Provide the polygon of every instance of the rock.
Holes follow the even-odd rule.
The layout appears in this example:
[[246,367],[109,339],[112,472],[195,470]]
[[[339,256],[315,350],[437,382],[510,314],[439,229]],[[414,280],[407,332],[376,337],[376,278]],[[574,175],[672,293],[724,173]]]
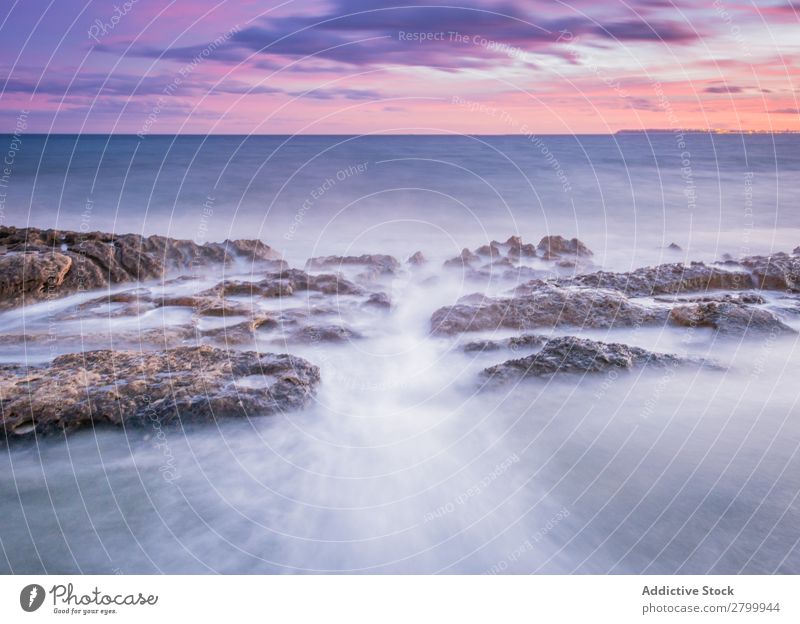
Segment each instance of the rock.
[[421,251],[417,251],[408,258],[407,263],[412,266],[421,266],[427,263],[427,260]]
[[769,256],[753,256],[742,259],[740,263],[751,271],[757,288],[772,290],[782,290],[793,293],[800,292],[800,256],[783,253],[779,253]]
[[48,297],[55,297],[60,295],[60,289],[63,284],[67,274],[74,264],[71,256],[56,252],[28,253],[16,252],[0,256],[0,305],[6,308],[8,304],[17,305],[22,303],[23,299],[33,301]]
[[360,334],[346,327],[339,325],[323,325],[321,326],[309,326],[303,327],[286,334],[285,338],[280,339],[288,342],[311,343],[317,343],[346,342],[352,340],[361,338]]
[[445,260],[444,267],[449,268],[461,268],[466,267],[475,262],[480,261],[481,257],[472,252],[468,248],[464,248],[459,256],[446,261]]
[[520,236],[512,236],[504,243],[508,248],[508,256],[514,258],[518,258],[522,256],[529,257],[534,257],[538,254],[535,246],[531,244],[523,244]]
[[[677,263],[641,268],[631,272],[619,273],[601,271],[559,279],[557,283],[562,286],[574,286],[613,289],[629,296],[649,296],[720,289],[729,290],[745,290],[754,287],[750,273],[742,271],[728,271],[694,262],[689,265]],[[523,284],[518,291],[523,293],[529,288]],[[539,288],[539,283],[535,282],[531,285],[534,289]]]
[[462,346],[465,352],[508,350],[516,351],[522,349],[530,349],[538,347],[544,344],[548,340],[544,336],[533,334],[526,334],[501,340],[486,340],[472,341]]
[[253,282],[230,280],[219,283],[213,288],[203,292],[202,295],[233,296],[259,296],[269,298],[290,296],[296,292],[307,291],[313,291],[335,295],[355,295],[362,294],[362,289],[355,284],[336,274],[324,274],[310,275],[299,269],[288,269],[278,272],[269,274],[262,280]]
[[569,289],[545,284],[526,295],[510,298],[485,299],[482,303],[470,304],[461,303],[438,309],[431,318],[432,333],[437,334],[451,334],[469,331],[494,330],[500,328],[523,330],[541,327],[579,326],[603,328],[661,324],[667,320],[668,312],[664,309],[647,307],[631,301],[618,292],[598,289]]
[[320,381],[319,369],[303,359],[289,355],[231,351],[203,346],[178,348],[152,352],[100,350],[59,356],[45,367],[0,367],[0,391],[3,402],[0,431],[7,437],[64,431],[105,423],[132,425],[173,422],[212,421],[218,417],[257,416],[301,408],[309,401]]
[[752,292],[744,292],[740,294],[723,293],[716,295],[710,295],[694,297],[655,297],[654,300],[658,302],[669,303],[673,304],[678,303],[696,303],[719,302],[725,302],[762,305],[768,302],[762,296]]
[[795,255],[800,255],[800,246],[797,247],[796,246],[792,252]]
[[592,256],[593,253],[586,245],[576,238],[568,240],[561,236],[546,236],[542,238],[537,247],[542,257],[546,259],[553,259],[564,255],[583,256]]
[[672,242],[667,247],[668,250],[673,251],[682,251],[682,248],[678,245],[676,243]]
[[722,333],[739,335],[772,333],[781,334],[793,334],[797,332],[785,324],[774,314],[768,310],[738,303],[728,302],[710,302],[674,307],[670,314],[670,320],[677,325],[693,327],[710,327]]
[[277,320],[272,314],[261,313],[243,322],[228,326],[202,332],[202,336],[227,345],[246,345],[257,343],[259,329],[264,328],[274,329],[280,326]]
[[483,245],[477,248],[474,253],[477,255],[486,256],[492,258],[501,257],[502,253],[499,247],[493,242],[487,245]]
[[306,269],[318,270],[331,267],[340,268],[344,266],[366,266],[376,270],[383,274],[394,274],[400,267],[398,260],[391,256],[382,254],[366,254],[359,256],[332,256],[311,258],[306,263]]
[[163,278],[168,270],[182,270],[214,263],[228,263],[237,258],[268,263],[276,269],[285,265],[276,252],[259,241],[230,241],[200,245],[192,241],[155,236],[145,237],[133,234],[118,235],[96,232],[85,233],[28,228],[0,227],[0,246],[8,251],[0,259],[0,290],[2,305],[8,307],[21,304],[23,295],[30,300],[68,295],[75,292],[102,288],[118,283]]
[[381,292],[370,295],[369,298],[361,305],[368,307],[370,307],[387,310],[391,308],[391,301],[389,297],[386,293]]
[[540,351],[524,358],[511,360],[485,369],[482,374],[493,382],[505,382],[531,376],[549,376],[559,373],[597,373],[609,370],[629,370],[637,366],[662,367],[684,365],[703,365],[704,361],[667,354],[654,353],[640,348],[617,343],[606,343],[570,336],[549,339]]

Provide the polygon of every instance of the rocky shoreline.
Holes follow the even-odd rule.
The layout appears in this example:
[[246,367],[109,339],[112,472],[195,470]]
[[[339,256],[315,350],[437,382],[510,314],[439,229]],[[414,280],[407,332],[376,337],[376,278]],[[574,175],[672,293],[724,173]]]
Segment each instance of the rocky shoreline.
[[[0,227],[0,306],[7,321],[0,337],[5,364],[0,365],[1,438],[26,438],[104,424],[134,426],[146,423],[210,422],[217,418],[262,416],[302,409],[311,402],[325,377],[314,358],[314,347],[366,341],[374,327],[391,331],[396,308],[404,304],[398,284],[412,283],[423,293],[450,279],[478,291],[431,311],[427,337],[469,357],[498,358],[475,375],[475,384],[491,386],[531,378],[668,366],[722,368],[701,358],[651,351],[619,342],[607,342],[579,336],[584,330],[697,329],[739,341],[756,335],[796,340],[795,318],[800,318],[800,252],[722,259],[715,263],[669,263],[622,273],[605,271],[594,264],[594,253],[580,240],[547,235],[534,245],[517,236],[490,242],[436,264],[421,250],[402,260],[385,254],[313,257],[301,269],[292,267],[273,249],[257,239],[202,244],[163,237]],[[19,325],[11,315],[43,303],[53,308],[48,321]],[[52,351],[35,362],[28,355],[49,345]],[[103,321],[102,329],[85,333],[82,323]],[[504,351],[529,353],[501,360]]]

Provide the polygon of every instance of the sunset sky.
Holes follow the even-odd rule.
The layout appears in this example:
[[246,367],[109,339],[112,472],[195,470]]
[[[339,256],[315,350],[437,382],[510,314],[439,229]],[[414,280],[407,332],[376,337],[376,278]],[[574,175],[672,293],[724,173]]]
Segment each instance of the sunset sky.
[[476,0],[449,3],[373,0],[220,1],[204,0],[107,2],[7,0],[0,9],[1,131],[14,132],[22,112],[27,131],[46,132],[329,134],[390,133],[609,133],[625,128],[717,128],[735,130],[799,130],[800,1],[694,0],[571,0]]

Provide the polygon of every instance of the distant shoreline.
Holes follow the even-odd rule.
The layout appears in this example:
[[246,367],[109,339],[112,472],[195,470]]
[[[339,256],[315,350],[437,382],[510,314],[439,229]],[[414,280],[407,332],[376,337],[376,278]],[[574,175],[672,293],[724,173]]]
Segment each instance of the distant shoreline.
[[[516,133],[497,134],[463,133],[412,133],[402,134],[380,133],[350,134],[327,133],[319,134],[279,134],[263,133],[243,134],[159,133],[152,133],[143,138],[134,133],[68,132],[49,133],[31,132],[20,135],[26,137],[130,137],[142,141],[149,137],[159,138],[194,137],[201,138],[226,137],[249,138],[254,137],[277,138],[319,138],[323,137],[376,138],[396,137],[401,138],[419,137],[456,138],[483,137],[513,137],[528,138],[530,134]],[[769,131],[761,130],[735,130],[672,129],[656,128],[654,129],[624,129],[609,133],[534,133],[534,136],[569,137],[612,137],[622,135],[673,134],[679,132],[685,134],[703,134],[721,136],[731,135],[735,136],[754,135],[774,136],[785,135],[800,135],[800,131],[790,130]],[[13,136],[13,132],[0,132],[0,136]]]

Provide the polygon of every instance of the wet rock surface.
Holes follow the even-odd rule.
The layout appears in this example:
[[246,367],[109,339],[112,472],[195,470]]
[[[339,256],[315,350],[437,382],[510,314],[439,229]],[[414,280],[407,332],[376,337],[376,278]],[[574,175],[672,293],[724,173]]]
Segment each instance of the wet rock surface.
[[782,290],[795,293],[800,292],[800,257],[796,254],[777,253],[769,256],[750,256],[741,260],[741,264],[752,272],[754,283],[757,288],[772,290]]
[[480,331],[504,328],[523,330],[535,328],[568,326],[601,328],[624,327],[659,324],[666,321],[668,314],[666,309],[648,307],[634,302],[616,291],[595,289],[570,289],[552,285],[541,285],[538,289],[527,294],[510,298],[488,298],[476,303],[462,303],[441,308],[434,313],[431,319],[431,329],[434,334],[452,334],[470,331]]
[[582,242],[576,238],[567,239],[559,235],[544,236],[537,246],[540,255],[546,259],[557,258],[563,256],[580,256],[585,257],[593,255],[593,252]]
[[533,334],[525,334],[520,336],[516,336],[500,340],[482,340],[472,341],[464,344],[463,349],[466,352],[488,352],[502,350],[515,350],[533,349],[541,346],[548,340],[544,336]]
[[319,369],[302,358],[284,354],[236,352],[203,346],[178,348],[157,352],[117,351],[104,350],[59,356],[46,366],[25,368],[5,366],[0,369],[0,390],[3,400],[2,433],[10,437],[64,431],[104,423],[119,425],[145,425],[149,422],[209,422],[218,417],[257,416],[301,408],[310,400],[320,380]]
[[237,259],[269,264],[274,268],[283,267],[285,263],[279,259],[279,254],[259,240],[228,241],[200,245],[192,241],[156,236],[145,237],[134,234],[117,235],[97,232],[86,233],[28,228],[0,227],[0,245],[6,252],[0,259],[0,306],[9,307],[44,298],[55,298],[78,291],[102,288],[112,284],[163,278],[169,270],[187,270],[192,267],[214,264],[228,264]]
[[638,366],[659,367],[690,365],[698,366],[705,363],[701,360],[680,357],[672,354],[654,353],[641,348],[618,343],[608,343],[570,336],[549,339],[539,352],[523,358],[513,359],[485,369],[482,376],[493,382],[507,382],[526,377],[550,376],[561,373],[598,373],[614,369],[621,370],[629,370]]
[[384,254],[366,254],[359,256],[337,256],[317,257],[309,259],[306,263],[306,269],[315,270],[335,268],[340,270],[346,266],[366,267],[374,269],[381,274],[394,274],[401,266],[399,261],[392,256]]
[[703,327],[712,328],[724,334],[734,334],[740,336],[748,334],[796,334],[795,330],[783,323],[775,314],[768,310],[744,304],[732,302],[709,302],[678,306],[671,310],[670,319],[674,324],[690,327]]
[[[750,273],[746,271],[732,271],[724,270],[701,263],[692,263],[688,265],[675,263],[642,268],[629,272],[619,273],[600,271],[557,280],[558,285],[612,289],[630,296],[648,296],[685,293],[718,289],[731,290],[746,290],[755,287]],[[519,292],[524,292],[527,286],[523,285]]]
[[[151,417],[160,422],[186,417],[187,422],[247,412],[266,414],[303,406],[321,379],[315,364],[295,356],[258,353],[287,350],[315,360],[316,354],[347,353],[351,342],[376,338],[392,340],[399,319],[437,337],[436,344],[481,358],[504,352],[526,355],[489,368],[485,374],[494,379],[631,368],[639,365],[698,364],[694,360],[614,343],[603,343],[575,337],[552,338],[531,332],[551,330],[574,335],[586,328],[632,330],[650,326],[677,333],[685,327],[709,328],[728,336],[768,335],[792,336],[800,304],[794,285],[800,255],[777,254],[728,260],[725,264],[675,263],[621,272],[598,271],[591,264],[592,252],[579,240],[549,235],[533,246],[518,236],[481,245],[445,262],[446,271],[417,251],[402,265],[391,255],[330,256],[308,260],[308,271],[292,268],[259,240],[202,245],[160,237],[89,235],[81,239],[59,232],[2,228],[8,251],[0,257],[0,292],[7,306],[52,299],[58,305],[28,308],[40,322],[20,321],[19,310],[3,311],[0,359],[15,363],[33,354],[30,365],[0,364],[3,423],[14,438],[35,432],[68,430],[92,423],[138,424]],[[469,281],[469,290],[481,290],[430,312]],[[163,279],[168,269],[190,264],[209,268]],[[511,338],[450,339],[461,334],[496,331]],[[139,280],[144,276],[159,278],[159,283],[107,288],[113,284]],[[74,295],[58,304],[57,298],[93,286],[104,290]],[[253,370],[263,365],[273,371],[265,376]],[[417,319],[414,309],[431,302]]]

